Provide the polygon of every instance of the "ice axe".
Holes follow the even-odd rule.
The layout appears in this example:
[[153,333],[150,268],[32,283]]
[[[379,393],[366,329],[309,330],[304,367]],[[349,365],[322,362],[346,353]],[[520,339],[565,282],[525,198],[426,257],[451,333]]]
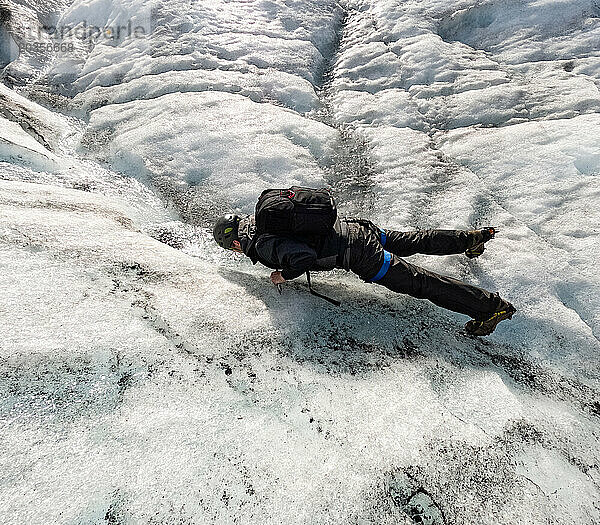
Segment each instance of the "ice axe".
[[308,270],[306,273],[308,286],[310,293],[327,301],[336,306],[340,306],[341,302],[337,300],[324,295],[317,292],[312,289],[311,282],[310,272]]
[[[328,297],[313,290],[312,287],[310,273],[308,270],[306,273],[307,277],[307,281],[309,290],[311,294],[321,298],[337,306],[341,306],[341,302],[335,299]],[[282,293],[282,287],[281,283],[276,285],[278,291],[281,296]]]

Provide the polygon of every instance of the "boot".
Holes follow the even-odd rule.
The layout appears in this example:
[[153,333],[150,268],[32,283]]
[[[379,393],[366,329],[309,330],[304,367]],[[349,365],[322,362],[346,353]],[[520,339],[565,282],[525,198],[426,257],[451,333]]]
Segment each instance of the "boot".
[[479,256],[484,252],[485,248],[484,244],[491,239],[493,239],[498,230],[493,227],[486,227],[479,230],[468,231],[472,239],[472,243],[471,247],[466,250],[465,254],[468,258],[472,259]]
[[505,301],[504,300],[504,305],[490,316],[484,319],[474,319],[466,323],[465,328],[466,332],[470,335],[479,336],[485,336],[490,335],[501,321],[508,319],[512,319],[513,314],[516,312],[516,308],[511,304]]

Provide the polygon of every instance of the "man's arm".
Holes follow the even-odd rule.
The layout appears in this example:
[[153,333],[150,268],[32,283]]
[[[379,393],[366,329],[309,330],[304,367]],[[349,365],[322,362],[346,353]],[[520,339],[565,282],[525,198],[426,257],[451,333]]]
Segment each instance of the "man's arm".
[[281,276],[288,281],[301,275],[310,269],[318,258],[315,250],[307,244],[287,237],[277,236],[269,236],[259,241],[256,246],[256,250],[260,257],[275,266],[282,268]]

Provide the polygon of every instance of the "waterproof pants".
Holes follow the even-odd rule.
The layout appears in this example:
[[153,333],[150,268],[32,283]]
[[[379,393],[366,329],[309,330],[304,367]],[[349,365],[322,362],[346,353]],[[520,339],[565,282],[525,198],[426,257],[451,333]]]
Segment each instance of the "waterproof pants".
[[405,261],[401,258],[415,254],[446,255],[463,253],[473,242],[470,234],[466,231],[444,230],[433,230],[413,232],[403,232],[380,229],[367,220],[359,223],[349,223],[348,247],[349,251],[348,265],[350,270],[357,274],[365,281],[380,284],[393,291],[428,300],[439,306],[471,317],[479,320],[487,318],[505,304],[499,295],[419,267]]

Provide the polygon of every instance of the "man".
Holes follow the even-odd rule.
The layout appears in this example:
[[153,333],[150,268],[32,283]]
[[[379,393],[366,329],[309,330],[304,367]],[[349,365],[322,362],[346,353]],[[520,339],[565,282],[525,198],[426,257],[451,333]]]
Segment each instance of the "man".
[[275,270],[271,274],[271,281],[277,285],[297,277],[308,271],[321,271],[339,268],[354,272],[364,281],[377,283],[393,291],[429,300],[440,307],[468,315],[472,318],[465,326],[467,333],[478,336],[490,335],[502,320],[511,319],[516,309],[497,294],[427,270],[406,262],[401,258],[416,254],[443,255],[464,253],[471,258],[482,254],[485,243],[494,237],[495,230],[491,228],[469,231],[445,230],[432,230],[412,232],[403,232],[379,228],[367,219],[339,218],[329,233],[315,237],[307,236],[276,235],[264,233],[254,240],[255,226],[254,216],[243,217],[228,213],[216,222],[213,232],[215,239],[220,246],[247,255],[254,263],[259,262]]

